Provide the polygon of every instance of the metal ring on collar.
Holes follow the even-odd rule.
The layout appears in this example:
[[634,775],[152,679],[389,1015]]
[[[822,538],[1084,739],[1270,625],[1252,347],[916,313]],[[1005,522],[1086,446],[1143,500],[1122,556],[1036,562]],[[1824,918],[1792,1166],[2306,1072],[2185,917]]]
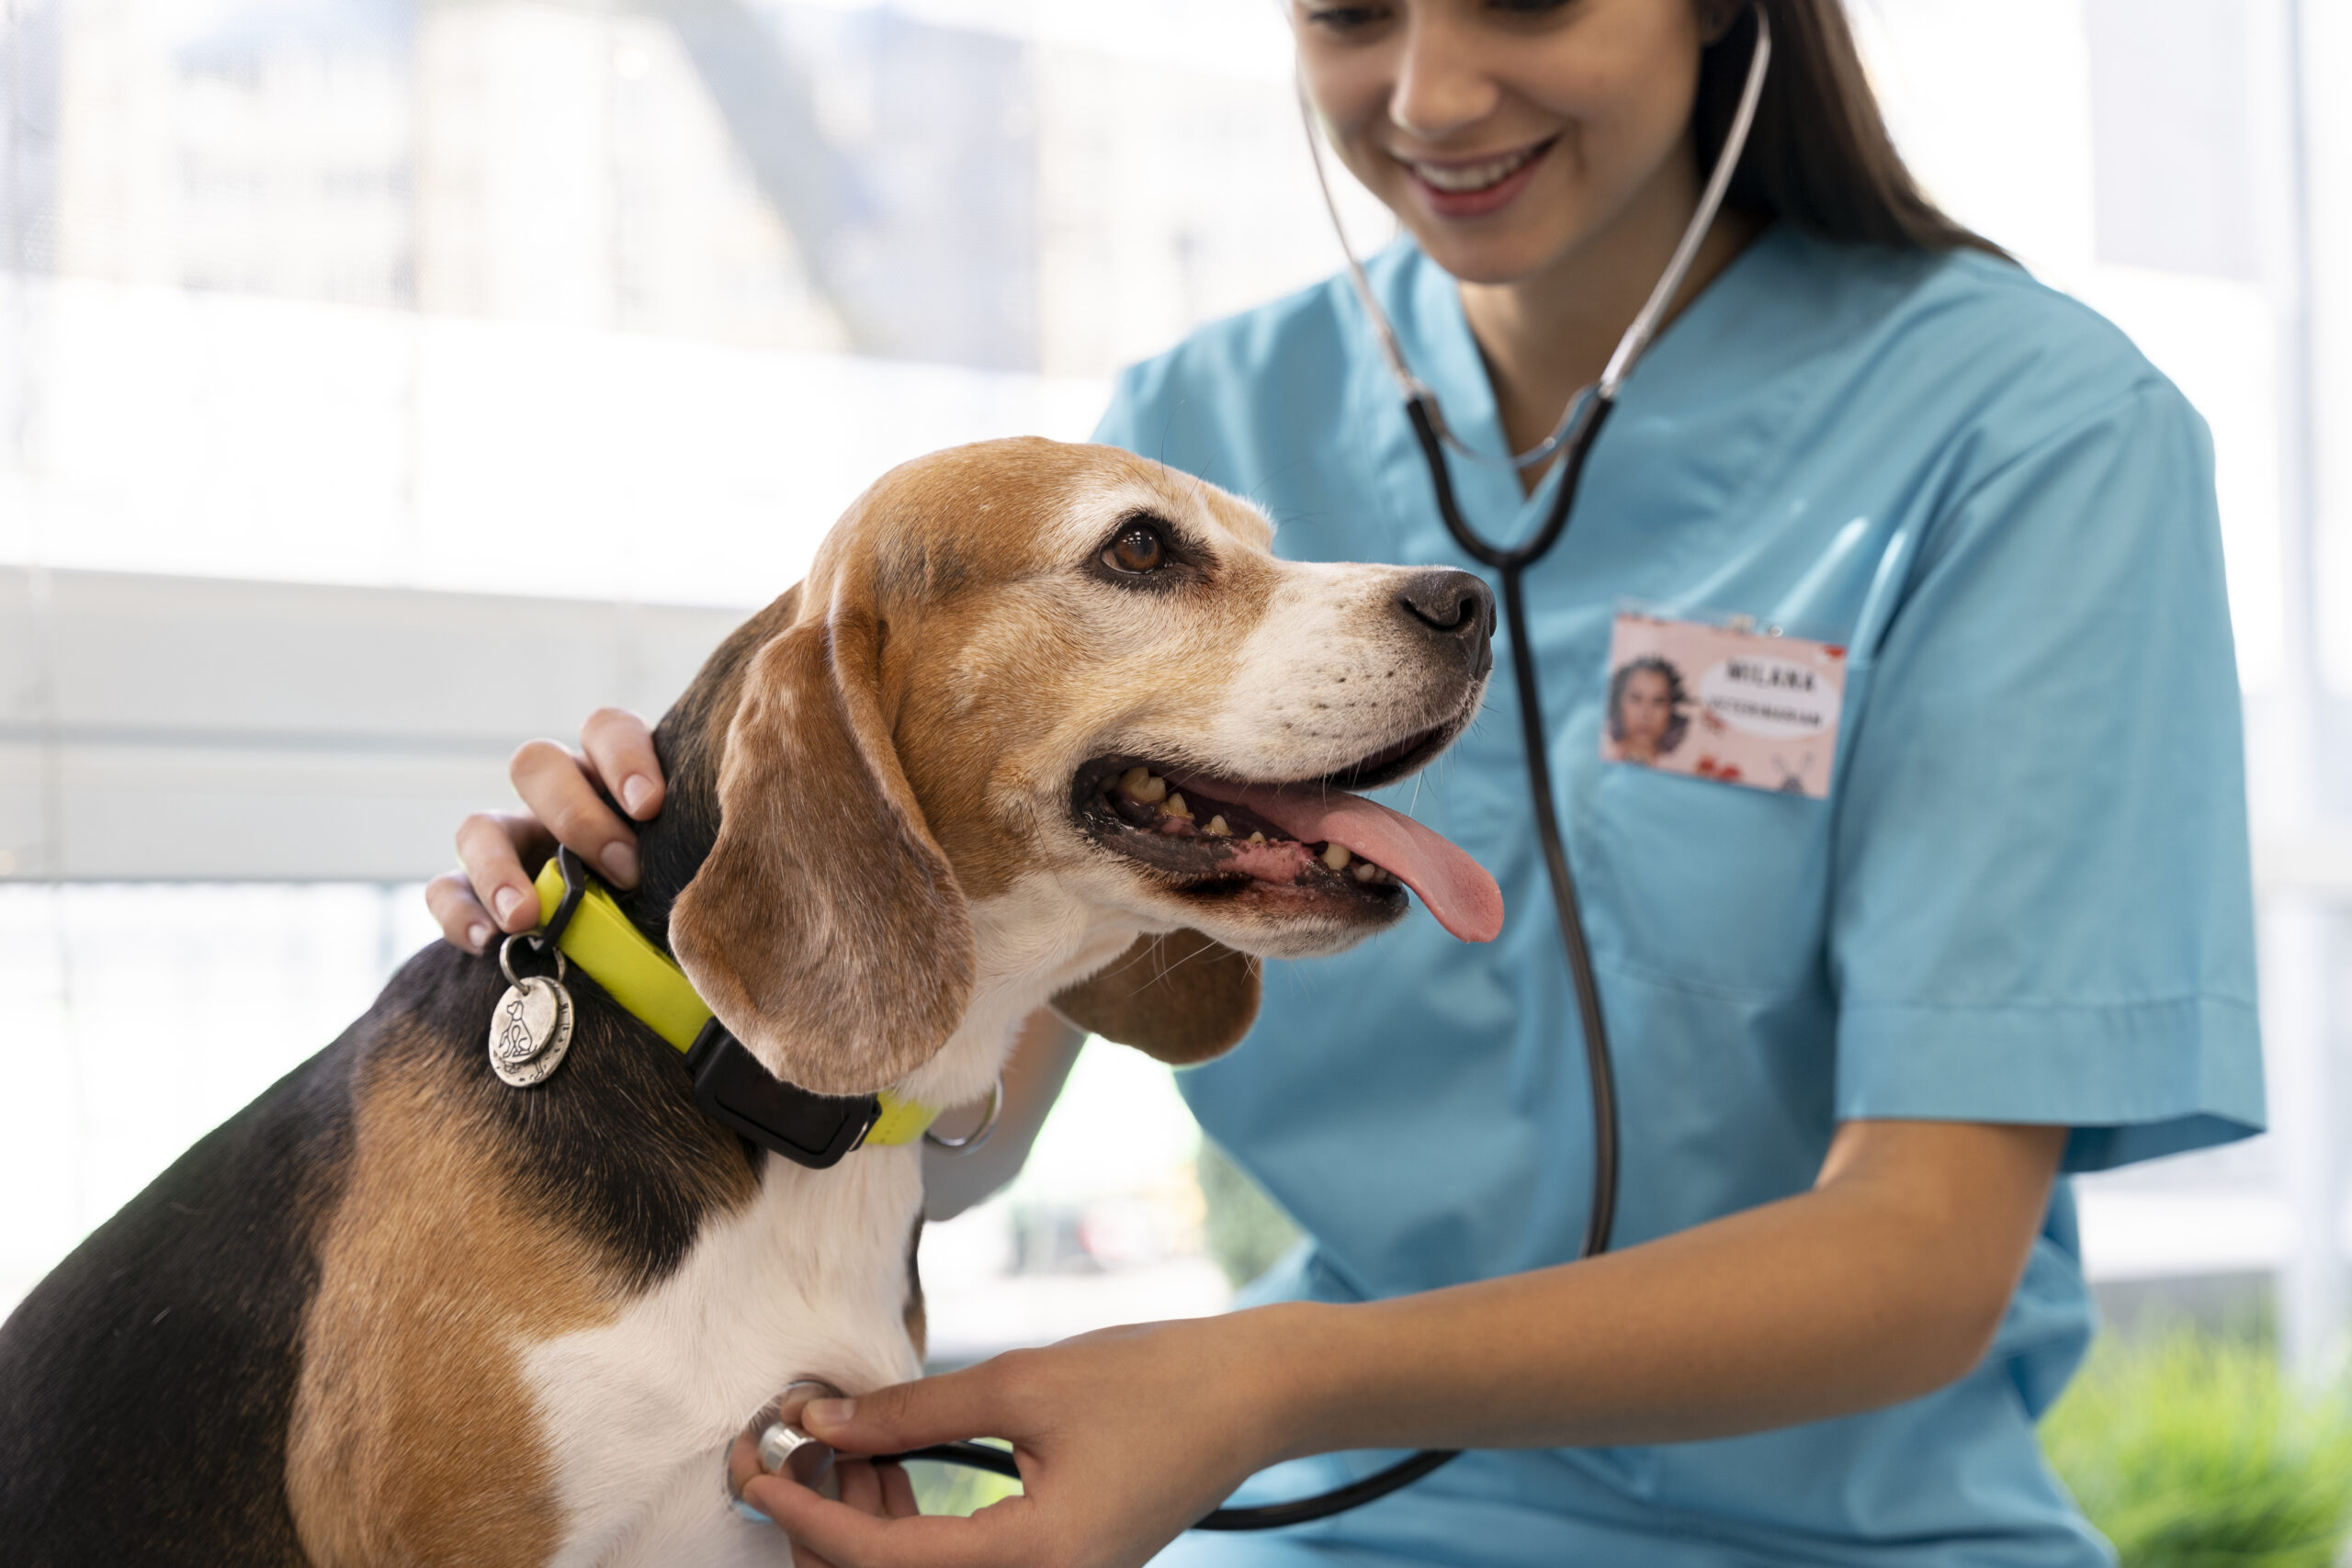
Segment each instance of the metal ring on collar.
[[519,941],[529,941],[534,948],[553,952],[556,963],[555,980],[560,985],[569,967],[560,948],[550,948],[537,932],[522,932],[508,935],[502,943],[499,953],[499,964],[503,974],[512,986],[523,984],[511,965],[510,954],[512,947]]
[[975,1131],[956,1139],[943,1137],[933,1131],[926,1128],[923,1136],[925,1141],[937,1148],[958,1155],[967,1155],[975,1152],[988,1141],[1001,1120],[1004,1099],[1002,1077],[1001,1073],[992,1086],[989,1108],[981,1123]]

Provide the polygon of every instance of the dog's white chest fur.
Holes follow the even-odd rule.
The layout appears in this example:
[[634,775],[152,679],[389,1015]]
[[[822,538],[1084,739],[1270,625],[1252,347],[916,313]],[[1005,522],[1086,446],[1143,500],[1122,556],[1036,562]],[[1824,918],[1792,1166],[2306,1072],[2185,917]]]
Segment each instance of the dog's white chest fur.
[[[725,1451],[748,1421],[793,1380],[811,1376],[854,1393],[919,1376],[921,1362],[905,1330],[909,1246],[923,1198],[920,1145],[862,1148],[830,1171],[811,1171],[769,1155],[756,1200],[742,1212],[706,1225],[681,1268],[606,1325],[534,1346],[524,1358],[565,1525],[552,1568],[789,1562],[780,1533],[734,1513],[725,1485]],[[1134,925],[1100,919],[1043,878],[1023,878],[1008,894],[971,905],[980,967],[964,1021],[932,1060],[899,1087],[909,1097],[934,1106],[966,1102],[987,1091],[1017,1024],[1065,985],[1092,973],[1133,939]]]
[[786,1562],[783,1537],[732,1512],[725,1485],[724,1456],[736,1433],[796,1377],[816,1377],[854,1393],[907,1380],[922,1370],[904,1326],[909,1239],[922,1203],[922,1175],[915,1147],[862,1149],[831,1171],[808,1171],[770,1155],[757,1198],[743,1211],[706,1225],[681,1268],[606,1325],[534,1346],[524,1361],[564,1520],[558,1568],[642,1562]]

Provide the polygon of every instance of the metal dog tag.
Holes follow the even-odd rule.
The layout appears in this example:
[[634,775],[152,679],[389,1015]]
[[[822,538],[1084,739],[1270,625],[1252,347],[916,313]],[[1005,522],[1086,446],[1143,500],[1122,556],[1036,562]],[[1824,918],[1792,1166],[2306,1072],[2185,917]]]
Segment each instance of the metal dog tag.
[[560,1065],[569,1049],[573,1029],[573,1006],[561,977],[567,967],[560,951],[557,952],[558,976],[515,976],[508,954],[517,937],[509,937],[502,948],[499,964],[510,982],[494,1012],[488,1035],[488,1053],[494,1073],[510,1087],[529,1088],[546,1080]]

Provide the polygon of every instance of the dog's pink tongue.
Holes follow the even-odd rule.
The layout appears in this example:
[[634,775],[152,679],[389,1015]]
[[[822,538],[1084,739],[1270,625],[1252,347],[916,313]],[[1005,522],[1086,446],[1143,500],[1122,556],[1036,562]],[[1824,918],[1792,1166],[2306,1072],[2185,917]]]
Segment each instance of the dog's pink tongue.
[[1221,783],[1199,785],[1200,794],[1241,806],[1304,842],[1335,842],[1396,875],[1412,889],[1445,930],[1462,941],[1490,942],[1501,931],[1505,911],[1499,888],[1488,873],[1459,847],[1408,817],[1366,798],[1319,786],[1250,787]]

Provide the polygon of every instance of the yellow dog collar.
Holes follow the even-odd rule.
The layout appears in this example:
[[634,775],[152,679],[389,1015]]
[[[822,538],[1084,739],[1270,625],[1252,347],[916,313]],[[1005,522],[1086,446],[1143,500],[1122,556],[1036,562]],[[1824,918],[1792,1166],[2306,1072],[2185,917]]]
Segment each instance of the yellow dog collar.
[[[684,1054],[695,1072],[697,1104],[736,1130],[797,1162],[822,1168],[861,1145],[899,1145],[916,1142],[936,1119],[939,1110],[883,1091],[869,1102],[817,1096],[775,1080],[719,1023],[678,964],[638,929],[573,853],[566,849],[549,860],[535,882],[543,929],[553,929],[558,948],[626,1010]],[[805,1130],[812,1122],[825,1130],[814,1136]]]

